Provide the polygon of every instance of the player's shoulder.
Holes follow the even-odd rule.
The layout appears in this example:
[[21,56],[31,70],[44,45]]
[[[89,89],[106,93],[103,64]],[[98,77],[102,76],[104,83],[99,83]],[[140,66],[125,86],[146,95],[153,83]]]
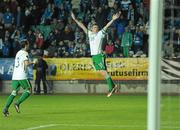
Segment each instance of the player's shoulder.
[[86,32],[90,35],[94,33],[90,30],[89,30]]
[[25,55],[28,55],[28,52],[23,50],[19,50],[16,55],[23,55],[21,56]]

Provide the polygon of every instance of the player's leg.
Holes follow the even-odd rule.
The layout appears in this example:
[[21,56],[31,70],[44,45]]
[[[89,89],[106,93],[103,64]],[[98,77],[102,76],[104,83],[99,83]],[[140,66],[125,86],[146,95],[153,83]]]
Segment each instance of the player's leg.
[[108,85],[109,91],[110,93],[111,91],[110,97],[114,91],[115,87],[115,85],[111,77],[107,72],[106,67],[107,69],[105,61],[105,55],[97,55],[92,57],[93,61],[93,63],[96,69],[106,80]]
[[44,94],[47,94],[47,85],[46,82],[47,84],[46,77],[45,75],[44,75],[42,76],[43,88]]
[[106,70],[100,70],[99,73],[104,76],[106,80],[108,85],[109,91],[111,91],[115,85],[111,77],[107,72]]
[[19,107],[21,103],[22,103],[30,96],[31,92],[31,87],[32,89],[30,82],[27,80],[20,80],[20,82],[19,80],[20,84],[24,90],[23,94],[21,96],[17,101],[14,106],[15,106],[15,108],[18,113],[20,112]]
[[[40,94],[41,93],[41,87],[40,87],[40,84],[41,84],[41,77],[40,76],[36,77],[37,89],[36,89],[36,94]],[[37,75],[36,75],[37,76]]]
[[18,90],[19,92],[20,86],[20,85],[18,81],[17,80],[13,80],[12,83],[12,91],[7,100],[4,108],[3,111],[4,116],[8,116],[9,114],[8,110],[14,99],[17,94]]

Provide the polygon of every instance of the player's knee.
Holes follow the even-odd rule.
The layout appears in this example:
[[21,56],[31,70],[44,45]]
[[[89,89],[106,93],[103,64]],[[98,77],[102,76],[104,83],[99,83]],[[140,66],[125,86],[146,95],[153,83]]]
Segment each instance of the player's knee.
[[24,92],[31,94],[31,90],[30,89],[26,89]]
[[107,73],[105,70],[101,70],[100,73],[102,75],[105,77],[106,77]]
[[11,95],[16,96],[17,95],[17,91],[15,90],[14,89],[11,93]]

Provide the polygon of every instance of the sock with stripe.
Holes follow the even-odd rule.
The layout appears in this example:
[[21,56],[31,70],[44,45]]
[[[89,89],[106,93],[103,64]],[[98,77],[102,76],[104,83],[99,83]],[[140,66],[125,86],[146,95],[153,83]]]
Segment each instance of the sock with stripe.
[[112,79],[108,74],[105,78],[108,84],[109,91],[111,91],[115,85]]
[[23,102],[30,96],[30,92],[29,91],[25,91],[17,101],[16,104],[19,105]]

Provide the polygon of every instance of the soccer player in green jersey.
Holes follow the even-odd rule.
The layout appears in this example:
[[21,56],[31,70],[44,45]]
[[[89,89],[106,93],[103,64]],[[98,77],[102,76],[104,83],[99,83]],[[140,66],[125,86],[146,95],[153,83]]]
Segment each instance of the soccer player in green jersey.
[[77,20],[73,12],[71,12],[71,16],[72,18],[83,31],[88,35],[89,39],[90,48],[93,64],[96,70],[103,76],[104,76],[108,84],[109,92],[107,95],[107,97],[109,97],[114,93],[117,88],[117,87],[114,83],[111,77],[107,72],[107,70],[105,62],[105,56],[102,52],[102,42],[105,35],[105,32],[108,28],[114,21],[120,17],[121,12],[119,12],[115,14],[112,16],[112,20],[107,23],[105,27],[101,30],[100,31],[97,25],[98,24],[93,24],[91,28],[91,30],[89,30],[85,27],[83,23]]
[[21,44],[22,49],[18,51],[15,57],[15,61],[13,74],[12,79],[12,91],[7,100],[4,108],[3,111],[4,116],[8,116],[9,115],[9,111],[8,110],[15,97],[20,89],[21,86],[24,90],[23,94],[21,96],[14,105],[15,108],[18,113],[20,112],[20,111],[19,107],[21,103],[27,99],[30,95],[31,89],[31,85],[27,78],[27,67],[32,64],[34,63],[32,62],[30,62],[29,57],[27,50],[29,49],[29,42],[25,39],[23,39],[20,44]]

